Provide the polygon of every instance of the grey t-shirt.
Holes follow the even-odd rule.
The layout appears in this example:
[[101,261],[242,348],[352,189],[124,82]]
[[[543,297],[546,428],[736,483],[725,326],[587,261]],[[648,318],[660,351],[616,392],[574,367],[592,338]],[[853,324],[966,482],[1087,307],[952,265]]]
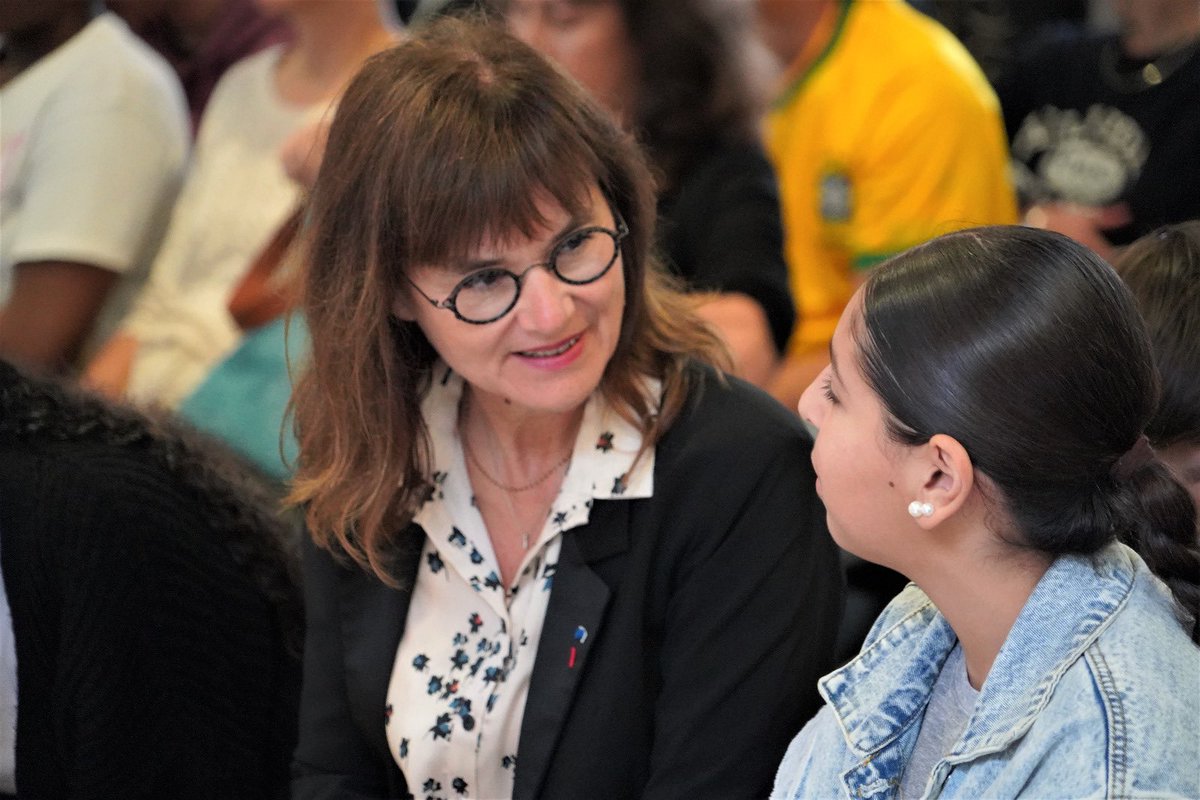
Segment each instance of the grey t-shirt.
[[969,684],[962,645],[957,643],[948,656],[933,688],[917,740],[901,779],[900,798],[923,798],[925,788],[935,765],[947,755],[965,730],[979,695]]

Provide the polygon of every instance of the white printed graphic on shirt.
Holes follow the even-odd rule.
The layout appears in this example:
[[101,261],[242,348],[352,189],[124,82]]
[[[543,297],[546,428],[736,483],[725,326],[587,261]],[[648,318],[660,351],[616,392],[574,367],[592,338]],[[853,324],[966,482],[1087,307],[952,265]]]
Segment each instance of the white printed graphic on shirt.
[[1104,206],[1117,201],[1137,179],[1149,155],[1150,144],[1147,136],[1135,120],[1116,108],[1098,104],[1089,107],[1086,113],[1047,106],[1028,115],[1024,120],[1012,143],[1016,182],[1022,194],[1036,201],[1065,201],[1091,206]]

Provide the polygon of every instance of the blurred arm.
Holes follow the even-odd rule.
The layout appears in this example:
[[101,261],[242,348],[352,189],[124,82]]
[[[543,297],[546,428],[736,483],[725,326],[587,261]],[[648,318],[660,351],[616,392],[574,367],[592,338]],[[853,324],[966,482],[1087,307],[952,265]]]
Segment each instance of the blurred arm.
[[93,265],[66,261],[40,261],[17,264],[15,268],[12,294],[0,314],[0,355],[23,364],[43,369],[60,370],[76,356],[117,278],[115,273]]

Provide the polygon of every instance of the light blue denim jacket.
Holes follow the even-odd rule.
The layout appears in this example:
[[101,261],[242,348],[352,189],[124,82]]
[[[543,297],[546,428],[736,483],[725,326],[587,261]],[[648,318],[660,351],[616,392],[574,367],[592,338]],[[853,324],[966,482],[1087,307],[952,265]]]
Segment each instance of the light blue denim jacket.
[[[989,798],[1200,798],[1200,652],[1180,625],[1170,593],[1133,550],[1115,543],[1092,557],[1059,557],[1042,578],[1017,619],[993,665],[963,735],[931,774],[924,797]],[[779,769],[772,798],[897,798],[902,773],[915,743],[932,685],[957,638],[948,623],[920,589],[910,584],[880,615],[857,658],[818,682],[827,704],[793,741]]]

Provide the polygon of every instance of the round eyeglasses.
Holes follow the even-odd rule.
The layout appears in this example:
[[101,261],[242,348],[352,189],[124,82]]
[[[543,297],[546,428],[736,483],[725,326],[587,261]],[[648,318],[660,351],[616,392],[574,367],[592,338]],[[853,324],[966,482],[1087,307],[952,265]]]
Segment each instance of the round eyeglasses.
[[585,227],[568,234],[555,245],[546,261],[533,264],[518,274],[499,267],[489,267],[472,272],[459,281],[444,300],[434,300],[406,275],[406,279],[433,307],[451,310],[459,320],[472,324],[486,324],[500,319],[517,304],[525,276],[534,268],[545,268],[565,283],[576,286],[589,284],[602,278],[616,261],[620,243],[629,233],[628,227],[618,217],[615,231],[602,226]]

